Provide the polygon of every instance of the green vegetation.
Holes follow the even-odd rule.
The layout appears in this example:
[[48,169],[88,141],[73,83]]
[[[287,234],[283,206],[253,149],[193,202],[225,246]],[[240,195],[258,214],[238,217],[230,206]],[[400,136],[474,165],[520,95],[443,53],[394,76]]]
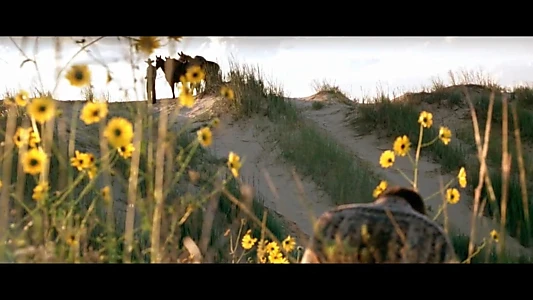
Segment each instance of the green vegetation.
[[320,81],[318,80],[314,80],[311,85],[313,89],[314,89],[316,93],[321,93],[319,92],[326,93],[340,95],[341,95],[345,97],[347,96],[345,94],[335,82],[329,82],[328,80],[324,80]]
[[[498,256],[496,249],[496,243],[487,239],[486,242],[476,246],[476,251],[480,251],[476,255],[471,258],[471,263],[533,263],[533,259],[523,256],[516,257],[508,254],[503,254],[502,256]],[[455,251],[460,261],[465,261],[468,257],[468,249],[469,237],[461,234],[453,234],[452,232],[451,236]]]
[[[419,107],[401,102],[394,102],[386,98],[379,98],[373,103],[359,105],[354,109],[358,110],[357,118],[352,120],[352,124],[361,132],[366,132],[376,129],[386,137],[393,137],[407,135],[411,141],[417,141],[420,124],[412,120],[417,120],[421,110]],[[442,165],[443,170],[447,172],[453,171],[457,171],[458,166],[464,165],[466,156],[465,151],[461,145],[446,146],[441,143],[436,143],[423,150],[430,153],[437,162]],[[438,128],[432,127],[424,133],[423,143],[426,143],[434,139],[438,134]]]
[[312,104],[311,108],[314,110],[319,110],[323,108],[324,106],[324,104],[323,103],[318,101],[314,101]]
[[[449,108],[456,106],[465,109],[468,114],[468,108],[464,93],[461,89],[446,87],[441,83],[435,81],[429,93],[425,92],[415,94],[410,92],[400,100],[394,102],[383,96],[368,104],[357,105],[358,117],[351,123],[362,132],[377,128],[380,133],[388,137],[394,137],[406,134],[410,140],[417,140],[419,124],[411,121],[417,119],[422,109],[419,103],[434,104],[450,104],[445,106]],[[531,192],[528,193],[528,199],[524,199],[524,191],[519,179],[518,153],[514,137],[514,125],[511,107],[509,107],[509,152],[512,157],[511,177],[508,183],[508,196],[506,220],[506,227],[511,236],[517,237],[521,243],[526,246],[530,245],[532,235],[531,218]],[[477,150],[475,144],[473,126],[471,122],[467,122],[465,126],[459,128],[454,134],[456,138],[447,147],[438,142],[427,148],[427,153],[433,157],[442,167],[443,171],[455,173],[460,166],[465,166],[470,191],[478,184],[479,161],[470,158],[476,158]],[[502,155],[502,136],[501,125],[503,120],[502,105],[502,93],[496,92],[493,115],[491,122],[492,126],[487,161],[490,173],[490,177],[496,200],[496,206],[490,199],[486,184],[481,198],[488,214],[500,220],[499,213],[501,209],[501,199],[504,181],[501,169]],[[530,92],[522,88],[510,94],[518,116],[521,141],[526,144],[531,142],[530,133],[532,129],[532,112],[527,109]],[[488,110],[490,93],[491,89],[498,89],[495,84],[482,86],[468,83],[464,86],[468,89],[480,123],[480,130],[483,135]],[[425,143],[438,135],[438,127],[434,126],[424,138]],[[527,174],[531,167],[529,155],[522,150]],[[526,203],[529,216],[525,211]]]
[[[371,195],[378,181],[371,171],[366,167],[351,154],[337,144],[333,138],[328,136],[316,126],[304,119],[293,104],[285,100],[281,88],[270,85],[266,86],[259,69],[233,64],[230,74],[231,86],[234,90],[242,91],[242,101],[235,103],[233,107],[237,118],[249,117],[255,114],[264,115],[276,125],[273,130],[278,146],[282,152],[282,157],[295,166],[297,171],[306,176],[310,176],[325,192],[329,194],[336,204],[352,203],[360,198],[352,195]],[[364,199],[370,202],[370,197]]]
[[[234,237],[241,227],[241,237],[249,227],[253,236],[260,237],[263,231],[260,223],[266,210],[260,195],[251,200],[250,215],[237,202],[245,200],[240,191],[241,183],[230,175],[225,164],[210,155],[186,129],[166,131],[162,137],[167,143],[162,157],[158,157],[155,145],[161,115],[151,115],[147,102],[108,104],[109,113],[104,121],[119,116],[141,124],[142,128],[135,127],[135,133],[145,136],[133,153],[138,152],[140,156],[136,162],[132,157],[122,157],[121,152],[111,149],[107,155],[102,155],[98,123],[86,124],[80,120],[76,107],[81,108],[82,102],[77,105],[57,103],[58,108],[64,108],[63,115],[37,126],[41,136],[44,152],[49,146],[50,168],[44,183],[48,183],[49,191],[44,198],[32,199],[36,186],[43,181],[42,177],[25,174],[22,169],[24,162],[19,159],[18,153],[23,150],[15,145],[13,151],[3,153],[2,188],[13,193],[13,218],[8,235],[9,239],[15,241],[11,246],[2,249],[2,259],[9,261],[42,261],[147,262],[154,261],[171,262],[182,261],[188,257],[184,244],[184,238],[188,237],[197,242],[207,238],[207,249],[205,260],[214,262],[235,261],[234,253],[230,253],[228,231]],[[13,113],[3,114],[0,120],[0,128],[30,127],[31,119],[24,108],[4,104],[2,108]],[[89,170],[78,171],[70,165],[73,154],[66,151],[77,151],[94,154],[97,171],[92,179]],[[129,183],[132,179],[133,170],[138,174],[138,182],[133,191],[137,209],[133,228],[127,224],[128,190]],[[278,240],[284,239],[287,233],[281,220],[273,214],[267,214],[265,226]],[[157,197],[158,182],[153,168],[158,165],[164,166],[163,186],[159,186],[159,191],[163,191],[161,211],[158,213]],[[153,252],[154,217],[159,214],[160,258],[154,258]],[[129,256],[123,245],[128,232],[134,235],[136,241]],[[53,241],[55,246],[50,257],[43,257],[44,245]],[[13,141],[13,135],[1,129],[0,139],[6,142]],[[110,192],[114,201],[109,202],[105,192],[101,191],[103,184],[111,187]],[[215,201],[215,211],[201,209]],[[102,164],[106,157],[110,167],[107,171]],[[224,183],[216,179],[226,172]],[[10,170],[4,169],[9,159],[12,165]],[[198,179],[193,179],[190,172],[198,174]],[[46,134],[52,134],[49,143]],[[50,127],[55,120],[57,127]],[[266,240],[271,238],[265,233]]]

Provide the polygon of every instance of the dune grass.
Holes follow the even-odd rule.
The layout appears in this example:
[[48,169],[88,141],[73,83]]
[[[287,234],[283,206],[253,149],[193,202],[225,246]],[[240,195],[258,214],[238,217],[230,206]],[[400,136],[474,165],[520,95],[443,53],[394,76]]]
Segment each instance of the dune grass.
[[[185,194],[187,185],[191,185],[190,178],[184,177],[181,182],[165,183],[168,189],[165,193],[165,216],[170,219],[173,215],[184,214],[183,201],[199,206],[194,208],[181,226],[166,224],[168,231],[161,234],[167,239],[173,239],[174,253],[163,259],[176,259],[183,251],[183,238],[189,237],[196,241],[200,240],[205,218],[214,218],[209,239],[209,248],[213,261],[228,261],[228,242],[224,237],[225,230],[237,228],[242,219],[247,220],[248,216],[229,200],[230,196],[220,193],[216,196],[217,210],[212,216],[206,216],[200,208],[206,197],[215,190],[213,178],[216,172],[220,172],[220,161],[210,156],[204,148],[198,147],[192,155],[186,167],[190,170],[202,171],[199,181],[194,183],[202,188],[193,189],[197,194]],[[88,233],[85,241],[78,241],[94,249],[105,246],[105,240],[116,239],[113,255],[99,255],[102,261],[120,261],[124,253],[121,241],[124,239],[124,214],[115,210],[115,231],[109,233],[101,223],[105,216],[103,207],[99,207],[101,194],[96,187],[97,181],[78,175],[79,181],[73,188],[71,201],[65,201],[65,206],[52,208],[47,217],[56,222],[61,212],[72,210],[73,220],[68,222],[75,222],[75,217],[86,215],[91,206],[95,206],[96,215],[89,216],[87,222],[94,222],[94,226]],[[147,200],[150,189],[147,165],[147,142],[143,142],[140,149],[139,168],[139,184],[136,197],[138,208],[138,231],[136,240],[140,241],[133,253],[133,262],[149,262],[151,258],[150,254],[146,254],[146,249],[150,249],[150,238],[152,218],[154,207]],[[36,179],[30,176],[25,176],[25,182],[20,205],[14,205],[19,209],[30,208],[20,213],[23,219],[18,222],[23,227],[34,221],[32,215],[37,210],[45,210],[31,198]],[[98,137],[98,130],[73,118],[78,130],[75,150],[92,152],[96,156],[100,155],[97,145]],[[116,161],[112,167],[114,181],[112,185],[117,197],[116,201],[125,201],[124,197],[119,195],[121,189],[127,189],[128,180],[132,166],[130,160],[115,157]],[[50,191],[64,195],[59,187],[60,181],[66,174],[60,174],[62,165],[69,164],[58,148],[54,147],[51,157],[49,179]],[[109,117],[133,117],[136,111],[143,111],[144,103],[121,103],[109,105]],[[269,213],[266,220],[266,227],[279,239],[283,239],[287,234],[281,222],[276,216]],[[174,139],[175,146],[170,149],[190,149],[195,140],[190,134],[182,133],[168,139]],[[14,226],[11,232],[17,235],[17,241],[26,248],[38,246],[35,241],[26,240],[25,234],[20,234],[20,226]],[[241,198],[238,181],[229,177],[224,188],[237,199]],[[251,211],[261,221],[265,210],[261,204],[263,200],[256,197],[252,202]],[[16,183],[22,178],[15,168],[20,165],[18,156],[14,155],[11,182]],[[255,236],[260,236],[261,225],[248,220],[244,229],[251,228]],[[21,259],[15,255],[22,249],[11,249],[5,253],[5,259],[10,260]],[[16,120],[18,125],[28,121],[28,116],[21,112]],[[55,131],[53,145],[59,145],[61,135]],[[8,118],[0,118],[0,123],[4,129]],[[177,168],[171,172],[178,173],[183,164],[176,164]],[[75,232],[81,229],[72,223],[71,231]],[[178,150],[169,152],[170,157],[176,157]],[[5,140],[5,132],[0,130],[0,139]],[[52,196],[47,200],[51,203],[59,199]],[[69,258],[59,256],[54,259],[67,260]],[[127,203],[116,203],[116,206],[125,206]],[[90,253],[82,253],[81,256],[90,256]],[[9,182],[3,177],[3,183]]]
[[[507,97],[515,105],[519,122],[519,127],[522,141],[529,143],[533,143],[533,112],[530,108],[531,104],[532,91],[526,92],[525,88],[522,88]],[[491,123],[501,125],[503,121],[503,110],[502,105],[503,95],[497,94],[495,99],[493,111],[493,115]],[[489,102],[489,94],[482,94],[474,99],[475,107],[479,115],[485,118],[487,114]],[[513,126],[513,120],[509,119],[510,126]]]
[[[358,105],[355,109],[357,109],[357,118],[353,119],[352,124],[361,132],[370,132],[373,130],[377,130],[389,138],[403,135],[407,135],[410,140],[418,140],[418,136],[419,124],[411,120],[417,120],[421,110],[417,107],[406,103],[394,102],[387,98],[382,97],[371,103]],[[440,143],[435,143],[427,148],[425,152],[430,154],[442,167],[445,172],[449,172],[456,169],[458,165],[465,165],[466,150],[460,145],[446,146]],[[426,143],[438,136],[438,128],[431,127],[424,136],[423,143]]]
[[[505,96],[502,92],[507,91],[493,80],[481,73],[474,73],[470,76],[468,72],[464,72],[462,78],[459,83],[471,88],[475,88],[479,92],[471,97],[480,122],[480,130],[484,132],[489,110],[491,91],[495,91],[491,121],[490,141],[488,147],[487,162],[490,166],[489,170],[495,197],[499,207],[501,206],[502,187],[503,182],[501,169],[503,156],[502,149],[503,136],[502,131],[502,125],[504,121],[503,102],[504,97],[510,101],[511,107],[516,113],[517,124],[514,124],[514,117],[508,116],[509,127],[508,146],[511,159],[511,178],[508,189],[508,208],[507,227],[511,235],[518,238],[525,246],[530,246],[532,234],[531,204],[531,188],[527,189],[528,193],[524,194],[520,177],[521,165],[522,163],[526,174],[531,174],[531,159],[526,150],[533,141],[533,113],[531,109],[533,90],[527,86],[519,86],[512,89]],[[422,101],[432,104],[446,99],[447,103],[461,107],[466,105],[462,91],[448,89],[441,81],[434,81],[429,93],[422,96]],[[456,137],[475,152],[475,143],[473,126],[469,125],[458,129],[455,133]],[[492,205],[486,205],[486,214],[497,217],[497,209]],[[467,170],[475,171],[479,169],[479,162],[474,161],[467,165]],[[478,172],[470,173],[474,182],[478,181]],[[520,141],[515,139],[515,130],[520,137]],[[489,196],[484,190],[482,198]],[[524,150],[520,148],[527,146]]]
[[[533,115],[520,104],[520,100],[516,99],[510,106],[515,110],[518,124],[514,124],[514,117],[508,116],[509,127],[508,146],[511,159],[510,163],[511,167],[510,174],[511,179],[509,183],[508,192],[508,217],[507,219],[508,229],[512,236],[518,237],[524,245],[531,245],[532,231],[531,203],[533,202],[531,190],[532,189],[528,188],[528,193],[524,194],[520,179],[521,165],[520,160],[523,160],[523,166],[526,174],[530,174],[531,170],[531,160],[527,151],[522,150],[524,143],[531,143],[531,119]],[[491,122],[491,133],[487,157],[495,196],[498,203],[501,206],[499,199],[501,198],[503,186],[503,181],[501,169],[503,156],[502,149],[502,144],[504,137],[502,130],[503,115],[502,95],[495,95],[494,104]],[[485,124],[489,103],[489,96],[485,94],[481,94],[473,99],[475,109],[481,120],[481,124]],[[472,127],[467,127],[462,130],[457,132],[457,137],[463,141],[473,144]],[[489,215],[497,215],[497,212],[489,205],[487,208]],[[521,140],[516,140],[516,136],[511,133],[517,129]],[[486,129],[482,125],[481,130]],[[482,196],[488,196],[485,192]],[[528,212],[524,211],[527,208]]]
[[345,97],[346,97],[346,95],[342,90],[335,82],[331,82],[327,80],[323,79],[324,80],[314,80],[311,84],[312,87],[316,93],[325,93],[341,95]]
[[[528,156],[517,152],[517,146],[513,137],[514,126],[510,111],[508,117],[509,121],[508,150],[512,157],[511,165],[514,169],[507,180],[502,170],[502,130],[493,132],[490,137],[488,153],[486,160],[489,168],[490,185],[486,185],[481,194],[483,201],[481,207],[485,207],[487,212],[498,220],[502,217],[498,214],[502,209],[502,203],[505,191],[506,228],[510,235],[517,238],[524,246],[529,246],[531,238],[531,201],[525,192],[525,186],[520,180],[519,156],[529,163]],[[417,105],[423,102],[433,104],[446,99],[449,104],[463,107],[467,104],[463,94],[455,90],[451,90],[436,83],[430,93],[410,94],[406,101],[394,101],[382,96],[372,103],[358,105],[358,117],[351,123],[363,132],[376,128],[383,134],[389,137],[407,134],[410,140],[416,139],[418,123],[409,122],[417,117],[422,109]],[[473,124],[456,132],[456,138],[461,142],[452,142],[447,146],[437,143],[427,148],[429,153],[441,165],[444,172],[451,172],[459,166],[464,166],[469,177],[469,186],[472,191],[479,180],[480,161],[467,158],[477,154]],[[487,118],[490,91],[472,96],[473,105],[479,119],[479,124],[484,124]],[[500,129],[503,120],[501,94],[496,93],[491,121],[495,124],[500,124]],[[529,112],[517,107],[517,116],[521,139],[527,140],[521,132],[526,129],[530,120]],[[438,129],[432,129],[424,140],[429,141],[438,135]],[[496,200],[496,205],[488,198]],[[493,193],[488,193],[487,186]],[[480,128],[483,135],[484,126]],[[480,87],[486,90],[489,87]]]
[[[500,256],[497,251],[497,244],[489,239],[483,244],[477,245],[475,250],[480,252],[471,258],[471,263],[475,264],[482,263],[533,263],[533,259],[525,256],[518,256],[518,257],[504,253]],[[452,232],[450,235],[456,254],[460,261],[465,261],[469,257],[468,252],[468,247],[470,240],[468,236]]]
[[[282,158],[293,164],[299,173],[309,177],[331,196],[335,205],[340,204],[353,203],[359,201],[371,201],[372,192],[378,181],[371,171],[356,158],[341,147],[330,137],[316,126],[303,118],[295,106],[284,98],[282,89],[272,84],[265,84],[265,80],[258,68],[233,63],[230,74],[231,84],[234,90],[243,91],[233,107],[237,118],[250,117],[257,115],[265,115],[274,125],[273,134],[280,149]],[[354,195],[367,195],[370,197],[354,197]],[[245,77],[246,81],[236,80]]]
[[[261,196],[242,192],[247,185],[231,173],[238,173],[238,166],[229,167],[204,151],[210,144],[210,137],[200,139],[196,133],[189,135],[186,127],[175,122],[176,111],[166,110],[154,115],[150,102],[107,104],[84,90],[91,102],[63,103],[54,100],[45,92],[27,97],[20,94],[6,96],[0,107],[3,113],[0,119],[0,138],[6,145],[1,154],[1,202],[4,214],[0,218],[3,230],[0,237],[11,242],[0,250],[0,261],[55,262],[229,262],[258,261],[285,262],[294,260],[292,250],[281,246],[287,232],[281,220],[262,206]],[[271,241],[280,245],[280,253],[274,258],[266,258],[264,253],[241,246],[240,239],[246,237]],[[124,119],[119,132],[129,142],[115,149],[111,135],[104,134],[118,116]],[[32,127],[41,139],[34,144],[22,135],[14,139],[16,128]],[[49,158],[36,165],[36,172],[29,174],[27,157],[36,153],[38,158]],[[96,109],[97,114],[78,112],[81,107]],[[126,136],[128,125],[132,128],[131,140]],[[212,122],[203,129],[208,131],[217,124]],[[84,115],[87,119],[80,121],[80,115]],[[93,118],[93,123],[88,123],[87,118]]]

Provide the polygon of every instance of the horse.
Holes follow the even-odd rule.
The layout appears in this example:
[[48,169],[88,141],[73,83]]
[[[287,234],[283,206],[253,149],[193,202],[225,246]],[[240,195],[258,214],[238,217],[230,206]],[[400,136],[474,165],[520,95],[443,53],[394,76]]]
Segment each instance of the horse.
[[185,55],[182,51],[178,53],[179,57],[179,61],[200,66],[205,74],[206,90],[208,89],[208,85],[212,84],[213,82],[220,83],[222,82],[222,76],[220,66],[215,62],[206,60],[203,56],[195,56],[194,58],[186,54]]
[[167,57],[166,60],[162,59],[161,56],[156,56],[156,69],[161,68],[165,74],[165,77],[170,86],[172,90],[173,99],[176,99],[175,92],[175,84],[179,82],[181,77],[186,75],[187,70],[190,65],[189,63],[185,63],[181,61]]

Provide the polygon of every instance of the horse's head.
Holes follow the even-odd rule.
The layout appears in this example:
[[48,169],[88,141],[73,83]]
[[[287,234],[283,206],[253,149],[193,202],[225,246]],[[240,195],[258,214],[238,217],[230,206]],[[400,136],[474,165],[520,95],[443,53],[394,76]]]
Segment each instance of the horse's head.
[[164,66],[165,60],[162,59],[161,56],[156,56],[156,68],[163,68]]
[[181,51],[178,53],[179,57],[178,61],[183,62],[181,63],[186,63],[190,62],[193,58],[190,56],[185,54]]

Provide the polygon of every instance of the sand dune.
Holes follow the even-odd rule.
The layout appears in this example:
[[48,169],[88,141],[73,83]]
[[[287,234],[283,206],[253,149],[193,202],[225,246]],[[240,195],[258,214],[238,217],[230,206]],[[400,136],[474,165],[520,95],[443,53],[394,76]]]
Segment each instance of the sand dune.
[[[220,115],[221,125],[214,133],[214,141],[210,151],[219,158],[226,158],[230,150],[238,153],[245,161],[241,172],[243,181],[253,186],[255,191],[261,195],[264,200],[264,205],[285,219],[291,233],[299,238],[305,247],[305,241],[312,231],[312,219],[335,205],[332,199],[311,180],[296,174],[301,181],[304,192],[303,198],[294,179],[293,167],[280,160],[275,141],[271,139],[269,128],[273,125],[261,116],[243,121],[232,121],[231,117],[215,113],[213,108],[217,102],[217,97],[199,98],[193,109],[181,111],[179,119],[181,125],[186,122],[195,127],[216,115]],[[355,128],[347,124],[349,112],[354,105],[347,101],[333,101],[324,95],[316,95],[306,98],[288,99],[302,111],[304,116],[315,123],[350,153],[362,160],[382,178],[392,184],[406,185],[410,184],[395,170],[385,170],[379,167],[379,157],[383,150],[390,149],[393,141],[380,139],[371,132],[357,132]],[[446,182],[456,174],[442,176],[439,165],[422,156],[420,163],[419,189],[422,196],[427,197],[440,189],[440,181]],[[457,205],[448,205],[448,215],[450,227],[462,234],[469,235],[472,221],[471,211],[467,204],[472,196],[465,192]],[[486,217],[476,219],[478,231],[474,241],[478,242],[488,237],[491,230],[499,227]],[[514,238],[506,236],[508,252],[515,254],[519,253],[531,256],[530,250],[523,247]],[[435,197],[426,202],[431,212],[435,213],[442,202],[442,197]],[[412,167],[407,159],[397,159],[396,165],[411,175]],[[154,110],[171,109],[173,101],[162,99],[154,106]],[[326,105],[318,110],[311,109],[312,101],[322,101]],[[121,190],[118,196],[126,194]]]
[[[371,132],[356,132],[353,126],[347,124],[347,114],[349,110],[346,104],[325,99],[325,107],[319,110],[313,110],[308,98],[301,99],[291,99],[302,111],[305,116],[316,123],[328,134],[336,139],[339,144],[343,146],[356,156],[370,164],[383,180],[387,180],[389,184],[410,185],[396,170],[390,169],[385,170],[379,166],[379,158],[382,152],[392,148],[392,140],[379,139]],[[419,164],[419,191],[423,197],[427,197],[439,190],[441,179],[444,185],[456,174],[441,175],[440,166],[422,155]],[[463,193],[461,201],[454,205],[448,205],[447,212],[450,226],[461,234],[470,235],[472,220],[472,213],[467,204],[472,202],[472,194]],[[474,240],[479,244],[484,238],[488,238],[491,230],[500,228],[492,220],[486,217],[476,219],[477,234]],[[517,254],[531,255],[531,251],[522,246],[517,240],[507,235],[506,240],[506,245],[508,252]],[[396,159],[395,165],[412,177],[413,167],[407,158],[403,159]],[[443,202],[442,197],[438,196],[426,201],[431,212],[436,213]],[[414,149],[412,155],[414,158]]]
[[[300,230],[307,236],[312,232],[311,218],[319,215],[333,206],[333,201],[312,180],[300,177],[305,191],[305,202],[302,203],[300,194],[294,180],[292,167],[278,159],[278,151],[274,142],[269,139],[269,121],[258,117],[244,121],[233,122],[230,117],[221,117],[221,127],[216,131],[212,151],[217,157],[224,158],[231,151],[237,152],[246,160],[242,170],[242,180],[253,185],[256,191],[263,196],[265,206],[280,214],[285,219],[294,225],[292,232],[297,235]],[[392,141],[380,139],[371,132],[357,132],[354,127],[348,125],[349,116],[347,114],[354,105],[344,99],[332,101],[325,93],[303,98],[292,98],[288,99],[300,109],[305,117],[314,122],[348,151],[363,161],[390,184],[410,185],[396,170],[385,170],[380,167],[378,161],[382,151],[391,148]],[[419,165],[419,191],[425,197],[433,194],[440,189],[440,182],[448,182],[455,174],[442,176],[439,165],[422,155]],[[450,227],[461,234],[469,235],[472,222],[472,213],[467,203],[471,203],[472,195],[463,192],[461,201],[455,205],[448,205],[447,215]],[[193,119],[199,116],[212,114],[212,107],[217,102],[215,98],[199,99],[192,110],[182,113],[183,121]],[[491,219],[484,217],[476,218],[477,234],[474,240],[478,243],[489,236],[490,231],[499,227]],[[507,235],[506,246],[509,253],[531,255],[531,251],[522,246],[517,240]],[[428,209],[435,214],[442,203],[442,197],[438,196],[427,201]],[[398,159],[396,165],[411,176],[413,169],[408,159]],[[318,110],[311,109],[312,101],[322,101],[326,106]]]

